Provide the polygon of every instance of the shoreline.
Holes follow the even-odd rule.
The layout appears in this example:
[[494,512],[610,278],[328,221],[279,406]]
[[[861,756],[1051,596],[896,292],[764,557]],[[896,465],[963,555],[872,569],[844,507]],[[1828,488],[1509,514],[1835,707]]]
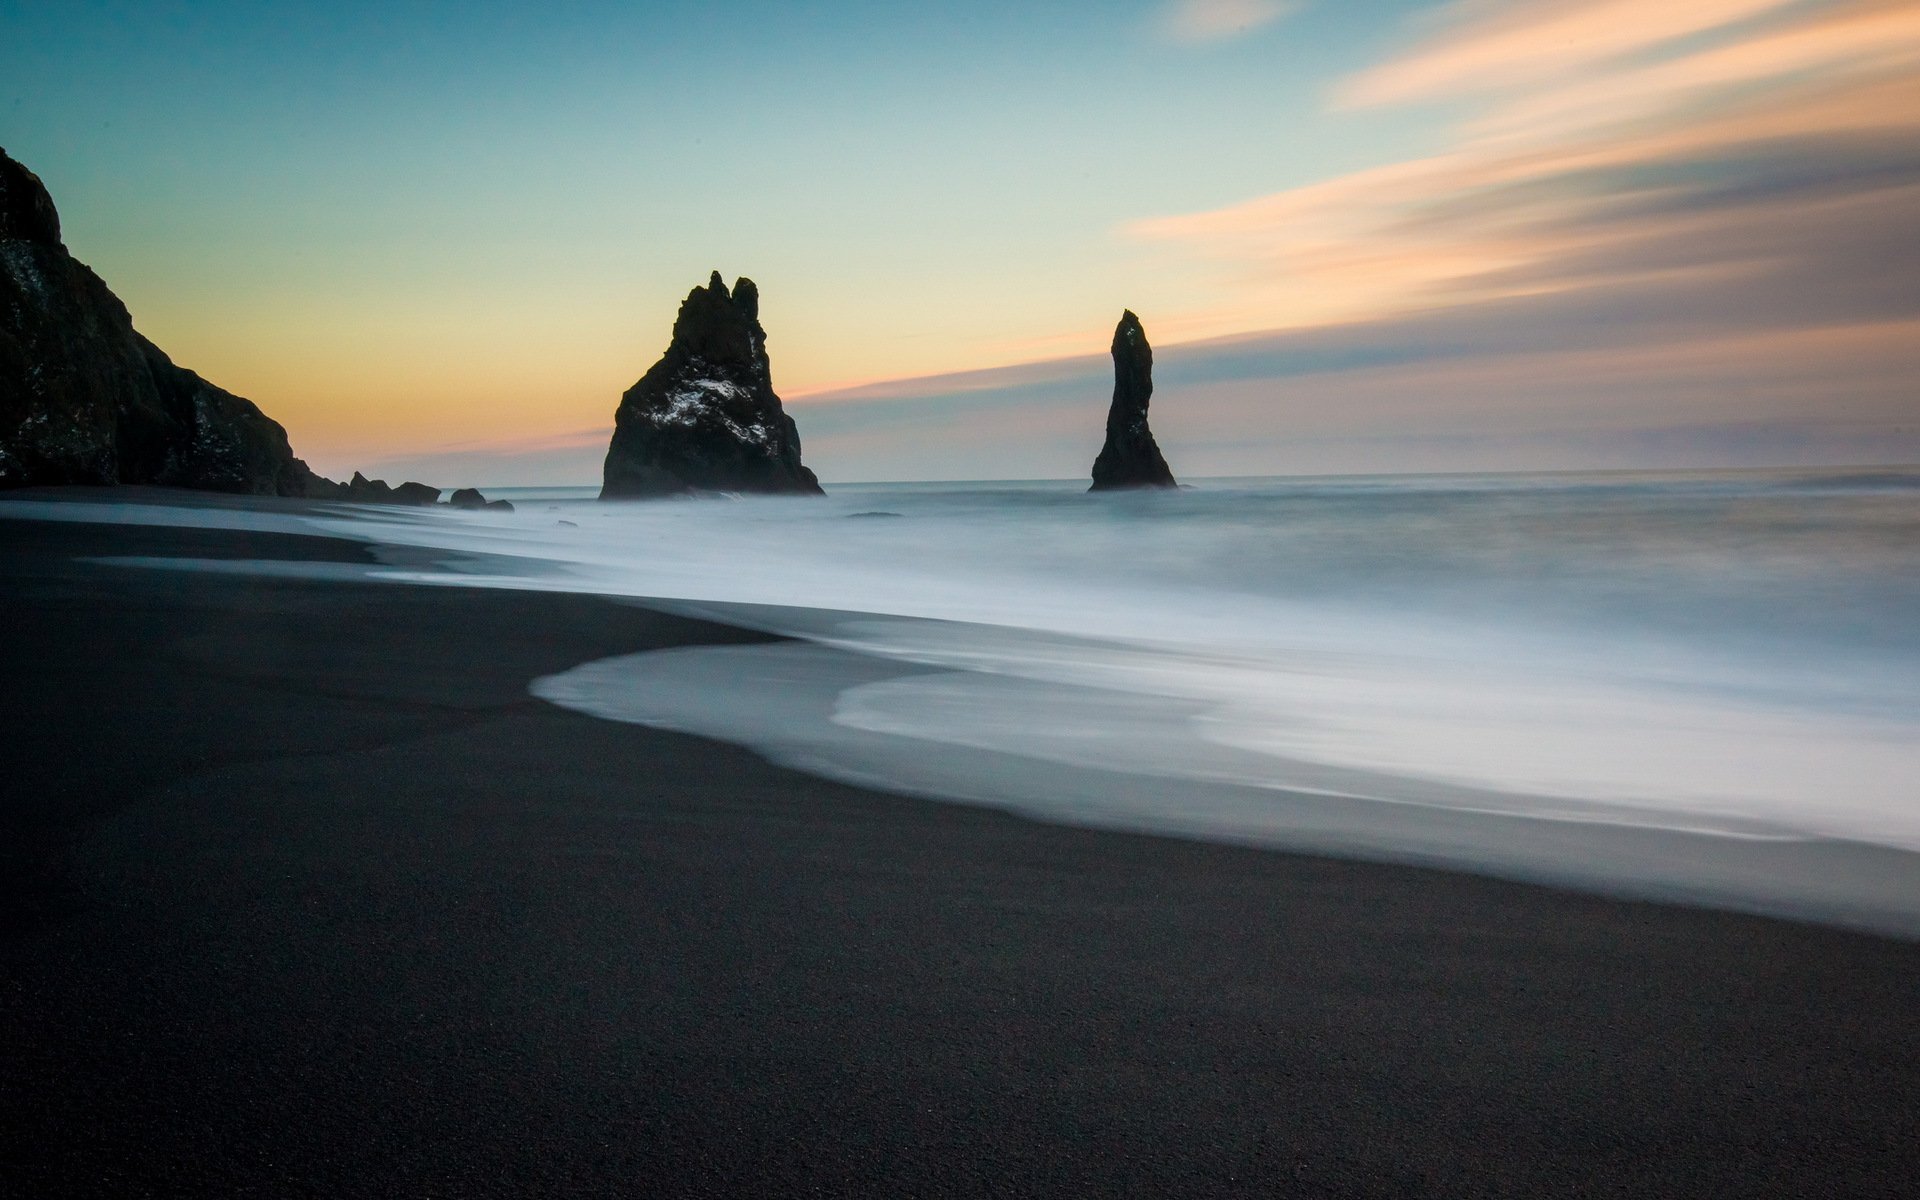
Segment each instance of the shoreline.
[[[834,646],[829,629],[837,621],[860,621],[863,613],[809,614],[827,641],[791,640],[614,656],[534,681],[533,694],[587,715],[724,740],[816,777],[927,801],[987,807],[1036,821],[1383,864],[1422,866],[1624,899],[1680,904],[1801,921],[1920,942],[1920,854],[1899,847],[1836,838],[1680,825],[1666,812],[1435,788],[1445,800],[1392,800],[1377,792],[1255,787],[1127,771],[915,737],[884,738],[841,720],[849,695],[925,673],[932,668]],[[727,605],[624,601],[748,629],[794,629],[796,620],[728,622]],[[1327,773],[1340,783],[1364,789],[1366,775]]]
[[[1031,630],[869,611],[656,596],[584,570],[523,525],[450,523],[419,509],[213,495],[152,487],[24,492],[11,502],[38,519],[92,523],[91,504],[115,504],[114,521],[138,528],[188,528],[336,539],[364,548],[341,562],[114,555],[94,559],[111,569],[440,587],[546,591],[592,597],[746,632],[752,641],[592,659],[528,682],[531,693],[589,715],[721,740],[822,779],[919,799],[984,806],[1041,821],[1380,863],[1425,866],[1616,897],[1709,907],[1920,940],[1920,849],[1715,809],[1540,794],[1271,755],[1217,774],[1161,771],[1163,756],[1191,752],[1168,734],[1196,716],[1165,698],[1153,714],[1102,710],[1106,691],[1056,686],[1049,699],[1080,721],[1097,712],[1125,732],[1107,738],[1153,747],[1126,766],[1054,749],[1042,738],[1024,747],[974,742],[925,725],[891,738],[845,716],[848,702],[879,687],[910,704],[951,680],[974,687],[973,710],[1047,712],[1050,703],[1021,694],[1046,688],[1006,677],[1004,663],[942,675],[942,656],[955,641],[976,652],[1036,635]],[[1040,655],[1107,651],[1107,642],[1041,634]],[[925,642],[929,658],[863,645],[878,623],[891,627],[884,641]],[[1274,762],[1298,782],[1242,785],[1233,772],[1256,778]],[[592,524],[584,510],[548,508],[563,513]]]
[[586,596],[131,571],[78,560],[119,555],[311,559],[377,565],[363,545],[280,535],[0,520],[10,638],[4,905],[5,1128],[0,1190],[76,1194],[621,1192],[643,1179],[677,1195],[814,1189],[869,1194],[1144,1190],[1317,1195],[1897,1195],[1920,1170],[1908,1127],[1920,1104],[1920,1025],[1910,1013],[1920,945],[1796,922],[1592,895],[1459,873],[1047,824],[986,808],[873,793],[781,768],[738,746],[567,713],[526,694],[530,679],[643,648],[771,642],[763,635]]

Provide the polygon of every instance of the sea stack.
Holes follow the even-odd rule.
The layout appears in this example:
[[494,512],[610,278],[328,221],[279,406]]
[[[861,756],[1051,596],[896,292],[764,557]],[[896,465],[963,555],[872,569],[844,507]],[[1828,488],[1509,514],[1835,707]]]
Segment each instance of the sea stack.
[[741,276],[730,292],[716,270],[706,287],[692,290],[680,307],[667,351],[622,398],[604,467],[602,499],[648,498],[714,492],[823,494],[815,475],[802,464],[798,431],[772,388],[765,332],[757,319],[758,293],[753,281]]
[[1148,426],[1148,407],[1152,389],[1152,351],[1138,317],[1131,310],[1125,311],[1114,333],[1111,349],[1115,370],[1115,387],[1107,421],[1105,442],[1093,465],[1091,491],[1149,487],[1171,488],[1178,486]]
[[245,399],[228,393],[178,365],[134,329],[128,310],[91,269],[71,256],[63,244],[58,212],[39,178],[0,149],[0,486],[147,484],[279,496],[329,495],[340,489],[293,456],[285,430]]

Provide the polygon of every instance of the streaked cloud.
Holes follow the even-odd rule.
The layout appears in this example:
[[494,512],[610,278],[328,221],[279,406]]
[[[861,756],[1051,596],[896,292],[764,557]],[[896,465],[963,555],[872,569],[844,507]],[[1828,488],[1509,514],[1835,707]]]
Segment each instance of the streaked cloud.
[[1363,72],[1339,89],[1338,98],[1346,104],[1365,105],[1424,99],[1465,91],[1489,90],[1543,81],[1793,5],[1792,0],[1456,0],[1434,18],[1435,32],[1411,52]]
[[[1453,145],[1426,158],[1394,163],[1216,210],[1137,222],[1127,231],[1141,240],[1176,244],[1219,265],[1223,293],[1215,309],[1188,315],[1193,334],[1217,334],[1368,319],[1424,307],[1632,283],[1657,290],[1716,278],[1729,288],[1827,283],[1848,289],[1844,273],[1863,265],[1816,252],[1828,239],[1856,237],[1862,215],[1903,228],[1900,206],[1871,200],[1920,181],[1920,7],[1906,4],[1854,3],[1796,9],[1793,22],[1769,24],[1647,64],[1621,61],[1579,75],[1514,84],[1462,127]],[[1525,26],[1489,18],[1481,42],[1446,43],[1453,61],[1502,53]],[[1615,0],[1552,6],[1562,22],[1637,8]],[[1435,67],[1418,75],[1426,88],[1447,77]],[[1406,62],[1409,71],[1437,51],[1416,52]],[[1752,14],[1728,3],[1722,21]],[[1654,22],[1663,31],[1681,28],[1674,18]]]
[[[1920,423],[1910,382],[1920,376],[1920,319],[1819,328],[1729,332],[1743,317],[1667,328],[1672,311],[1636,314],[1631,296],[1566,298],[1544,309],[1515,300],[1384,321],[1167,347],[1157,352],[1153,427],[1183,477],[1242,474],[1879,464],[1920,461]],[[1112,372],[1105,355],[924,380],[793,407],[812,464],[830,481],[883,478],[1047,478],[1083,476],[1097,448]]]
[[1175,39],[1187,42],[1211,42],[1237,37],[1274,22],[1291,11],[1295,5],[1284,0],[1174,0],[1163,13],[1163,25]]

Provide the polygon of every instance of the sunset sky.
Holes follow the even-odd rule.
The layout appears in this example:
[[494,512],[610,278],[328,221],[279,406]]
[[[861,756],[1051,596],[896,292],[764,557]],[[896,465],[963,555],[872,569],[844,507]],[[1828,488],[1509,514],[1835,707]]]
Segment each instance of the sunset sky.
[[139,327],[181,363],[262,405],[315,468],[462,483],[594,482],[618,397],[661,352],[678,301],[712,269],[758,281],[776,381],[823,480],[1083,476],[1099,444],[1110,382],[1105,346],[1123,306],[1139,312],[1158,351],[1154,428],[1180,475],[1916,462],[1920,444],[1920,0],[1378,0],[1178,0],[1172,3],[770,4],[0,3],[0,145],[43,177],[61,209],[67,244],[125,299]]

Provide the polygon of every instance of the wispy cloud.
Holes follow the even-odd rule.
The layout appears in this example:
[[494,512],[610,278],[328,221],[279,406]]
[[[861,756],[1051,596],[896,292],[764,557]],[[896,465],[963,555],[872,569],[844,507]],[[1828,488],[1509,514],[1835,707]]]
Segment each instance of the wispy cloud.
[[[1867,464],[1920,461],[1920,429],[1909,382],[1920,375],[1920,319],[1822,329],[1726,332],[1742,318],[1677,325],[1672,311],[1637,314],[1630,297],[1566,299],[1545,309],[1522,301],[1414,315],[1395,320],[1169,347],[1157,350],[1154,425],[1158,439],[1182,475]],[[811,462],[829,480],[885,478],[1035,478],[1082,476],[1097,448],[1112,369],[1103,356],[902,383],[884,392],[794,406]]]
[[[1632,283],[1654,291],[1717,279],[1729,290],[1766,286],[1859,289],[1850,271],[1885,272],[1834,252],[1834,243],[1859,239],[1861,220],[1883,221],[1887,243],[1900,245],[1920,167],[1920,8],[1904,3],[1848,3],[1796,8],[1790,19],[1749,26],[1759,3],[1720,3],[1721,25],[1703,28],[1692,5],[1684,23],[1665,6],[1590,0],[1551,6],[1562,26],[1582,28],[1594,14],[1642,14],[1664,41],[1683,31],[1696,37],[1654,63],[1610,57],[1577,73],[1511,81],[1441,151],[1213,211],[1141,221],[1129,228],[1140,239],[1176,244],[1220,264],[1228,286],[1216,310],[1196,315],[1195,330],[1217,334],[1375,318],[1418,308]],[[1454,77],[1452,62],[1502,62],[1521,34],[1551,23],[1495,19],[1533,6],[1486,6],[1478,38],[1458,36],[1362,76],[1371,95],[1430,94]],[[1618,32],[1610,43],[1621,48],[1655,44],[1652,31]]]
[[1424,99],[1465,91],[1484,91],[1547,80],[1790,6],[1795,0],[1457,0],[1439,12],[1434,33],[1411,52],[1359,74],[1338,91],[1343,103],[1365,105]]
[[1163,13],[1163,27],[1177,40],[1196,43],[1217,41],[1237,37],[1274,22],[1291,11],[1295,6],[1286,0],[1174,0]]

